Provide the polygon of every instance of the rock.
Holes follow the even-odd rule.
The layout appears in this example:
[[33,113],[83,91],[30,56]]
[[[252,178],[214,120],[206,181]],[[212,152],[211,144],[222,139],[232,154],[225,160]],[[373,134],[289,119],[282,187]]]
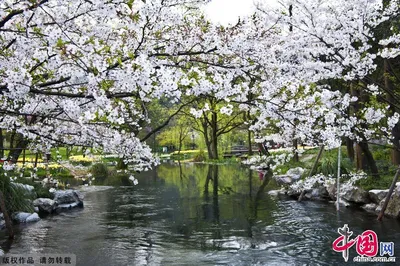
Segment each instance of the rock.
[[296,181],[300,179],[303,174],[305,170],[306,169],[304,169],[300,167],[296,167],[296,168],[289,169],[286,174],[287,175],[292,176],[290,177]]
[[5,221],[4,220],[0,220],[0,229],[1,231],[4,227],[5,229]]
[[0,258],[2,255],[3,257],[5,253],[4,252],[0,247]]
[[34,210],[37,214],[39,212],[39,208],[38,207],[34,207]]
[[377,204],[373,203],[368,203],[370,204],[366,204],[361,207],[363,209],[370,212],[375,212],[378,206]]
[[361,188],[355,188],[357,187],[349,189],[345,192],[343,198],[348,201],[360,204],[366,204],[371,202],[368,192],[367,192]]
[[18,223],[25,223],[27,218],[32,214],[30,213],[22,212],[18,212],[13,214],[13,220],[17,222]]
[[279,190],[270,190],[272,191],[268,191],[268,195],[276,197],[279,195]]
[[54,201],[58,204],[63,204],[77,202],[82,202],[83,200],[83,196],[79,191],[75,190],[57,190],[54,194]]
[[336,195],[337,187],[335,183],[331,184],[330,184],[325,188],[328,194],[328,197],[332,200],[336,200]]
[[389,191],[389,189],[385,190],[371,190],[368,192],[370,197],[371,201],[377,204],[379,204],[386,196]]
[[69,190],[61,191],[63,190],[58,190],[53,194],[55,195],[54,200],[55,201],[57,205],[56,210],[58,212],[69,209],[79,207],[83,208],[83,196],[79,191],[75,190]]
[[[339,200],[339,204],[346,207],[346,208],[351,206],[351,205],[346,199],[340,198]],[[334,204],[335,202],[335,206],[337,204],[335,200]]]
[[[400,191],[399,191],[396,189],[393,194],[392,194],[387,207],[385,211],[385,215],[395,218],[400,218]],[[380,212],[382,208],[385,201],[385,199],[382,199],[379,205],[376,210],[378,212]]]
[[57,209],[71,209],[77,207],[84,207],[82,206],[84,205],[80,206],[80,203],[76,202],[68,204],[61,204],[57,206]]
[[275,197],[283,195],[285,195],[286,191],[283,189],[279,190],[274,190],[268,191],[268,195]]
[[278,175],[274,176],[274,177],[278,184],[283,185],[288,185],[292,184],[295,180],[291,177],[293,176],[285,175]]
[[[290,189],[287,191],[287,195],[293,198],[294,198],[298,199],[301,193],[301,191],[297,191],[292,189]],[[305,192],[309,192],[308,190]]]
[[318,188],[315,188],[313,189],[307,193],[305,195],[306,198],[309,199],[315,199],[320,197],[320,193]]
[[33,205],[36,207],[38,207],[39,211],[47,213],[52,213],[56,207],[56,203],[54,200],[47,198],[39,198],[33,201]]
[[40,218],[37,213],[34,213],[32,214],[28,217],[26,218],[25,222],[27,223],[32,222],[36,222],[40,220]]

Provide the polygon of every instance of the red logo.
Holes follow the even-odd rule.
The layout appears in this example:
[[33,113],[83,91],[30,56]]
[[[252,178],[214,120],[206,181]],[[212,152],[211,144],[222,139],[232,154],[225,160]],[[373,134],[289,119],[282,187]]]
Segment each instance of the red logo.
[[359,235],[353,239],[350,239],[353,233],[349,229],[346,223],[343,228],[338,228],[338,233],[341,235],[333,242],[332,246],[333,250],[337,252],[342,252],[342,256],[347,263],[349,255],[349,249],[356,243],[356,249],[357,253],[361,256],[373,257],[377,255],[378,251],[378,239],[377,235],[374,231],[370,230],[365,231],[360,235]]

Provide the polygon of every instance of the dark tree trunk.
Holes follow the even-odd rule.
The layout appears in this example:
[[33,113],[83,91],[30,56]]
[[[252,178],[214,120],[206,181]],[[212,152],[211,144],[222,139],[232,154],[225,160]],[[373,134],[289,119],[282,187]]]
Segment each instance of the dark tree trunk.
[[[15,143],[16,141],[15,146],[13,146],[10,150],[7,160],[11,161],[13,163],[17,163],[18,159],[22,152],[22,151],[26,149],[29,143],[29,141],[25,139],[23,135],[18,133],[18,134],[15,135],[16,138]],[[14,139],[14,138],[15,137],[11,138]]]
[[4,195],[1,190],[0,193],[0,209],[3,214],[3,215],[5,222],[6,227],[8,232],[9,238],[9,239],[13,239],[14,237],[14,233],[12,225],[12,221],[11,220],[8,212],[5,205],[5,199]]
[[348,157],[349,157],[351,162],[354,162],[355,157],[354,142],[354,141],[349,138],[346,138],[346,144]]
[[380,178],[378,169],[376,165],[376,163],[370,150],[369,149],[368,143],[365,141],[363,141],[359,143],[359,145],[361,150],[364,155],[367,162],[372,175],[376,178]]
[[203,128],[203,132],[205,144],[207,148],[208,156],[210,158],[212,157],[210,157],[212,153],[211,148],[211,143],[209,135],[208,127],[207,126],[207,122],[204,121],[202,124]]
[[299,162],[299,156],[297,151],[298,147],[298,140],[296,137],[293,141],[294,152],[293,161],[295,162]]
[[248,130],[248,137],[247,135],[248,139],[248,154],[249,156],[253,155],[252,144],[252,134],[250,130]]
[[210,159],[218,159],[218,137],[217,133],[218,129],[217,118],[217,114],[216,112],[212,112],[211,127],[211,140],[212,148],[211,146],[212,156],[211,155]]
[[[396,102],[395,98],[393,97],[394,89],[393,84],[390,78],[391,72],[390,65],[388,59],[384,59],[384,81],[385,89],[388,93],[387,92],[386,98],[391,105],[389,110],[390,114],[388,115],[392,115],[396,112],[396,108],[392,105],[394,104],[391,104]],[[393,164],[398,165],[400,164],[400,123],[397,123],[393,129],[392,130],[392,135],[391,140],[393,144],[394,148],[392,149],[391,156],[391,160]]]
[[0,158],[4,158],[4,140],[3,133],[2,129],[0,129]]

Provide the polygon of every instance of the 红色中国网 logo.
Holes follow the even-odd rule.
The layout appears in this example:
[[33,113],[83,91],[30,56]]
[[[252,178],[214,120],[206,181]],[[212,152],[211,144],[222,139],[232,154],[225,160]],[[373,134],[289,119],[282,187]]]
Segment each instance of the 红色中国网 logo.
[[[349,230],[348,224],[344,224],[343,228],[338,228],[338,232],[340,236],[333,242],[332,247],[334,251],[342,253],[343,259],[347,262],[349,258],[349,251],[352,246],[356,245],[356,250],[359,256],[354,257],[353,260],[355,262],[395,262],[394,251],[394,242],[379,242],[377,234],[371,230],[365,230],[362,234],[352,238],[353,232]],[[379,250],[379,258],[377,256]]]

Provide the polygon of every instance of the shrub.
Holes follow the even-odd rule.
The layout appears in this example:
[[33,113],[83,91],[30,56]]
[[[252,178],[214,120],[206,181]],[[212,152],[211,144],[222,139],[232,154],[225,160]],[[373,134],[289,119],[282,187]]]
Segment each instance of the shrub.
[[94,164],[91,168],[91,171],[90,171],[92,175],[95,179],[102,180],[106,179],[109,175],[109,173],[107,165],[104,163],[96,163],[98,164]]
[[194,156],[193,161],[196,162],[202,162],[206,160],[206,158],[204,150],[201,150]]
[[10,214],[17,211],[33,212],[33,207],[30,201],[33,199],[32,195],[29,195],[25,189],[21,187],[13,185],[11,182],[9,177],[5,176],[3,172],[0,172],[0,189],[4,196],[5,203],[7,210]]

